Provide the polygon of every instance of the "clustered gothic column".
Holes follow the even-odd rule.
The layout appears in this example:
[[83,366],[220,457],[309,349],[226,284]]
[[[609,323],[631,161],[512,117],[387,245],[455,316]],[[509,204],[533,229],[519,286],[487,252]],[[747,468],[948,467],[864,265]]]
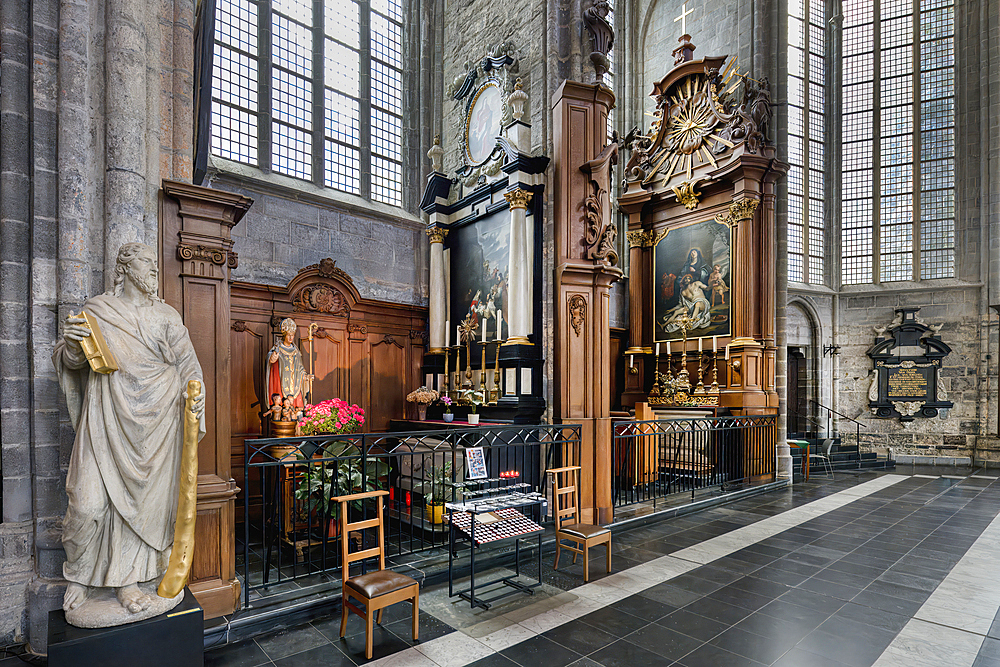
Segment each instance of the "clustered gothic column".
[[511,223],[508,276],[509,330],[507,345],[530,344],[528,336],[531,330],[531,293],[532,267],[528,236],[527,207],[531,200],[532,193],[518,187],[503,194],[510,207]]
[[426,230],[430,242],[429,315],[429,352],[433,354],[439,354],[443,352],[445,342],[446,282],[445,275],[444,240],[448,233],[447,229],[434,227]]

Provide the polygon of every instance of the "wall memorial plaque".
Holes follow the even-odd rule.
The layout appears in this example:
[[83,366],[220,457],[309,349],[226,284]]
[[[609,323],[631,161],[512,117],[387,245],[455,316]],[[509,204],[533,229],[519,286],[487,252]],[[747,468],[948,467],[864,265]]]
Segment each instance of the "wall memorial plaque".
[[896,319],[888,325],[875,328],[876,340],[867,352],[875,367],[869,391],[869,406],[873,416],[911,421],[918,417],[944,416],[952,406],[940,381],[939,373],[944,358],[951,352],[951,348],[942,342],[938,333],[940,326],[929,326],[917,318],[918,307],[896,309]]

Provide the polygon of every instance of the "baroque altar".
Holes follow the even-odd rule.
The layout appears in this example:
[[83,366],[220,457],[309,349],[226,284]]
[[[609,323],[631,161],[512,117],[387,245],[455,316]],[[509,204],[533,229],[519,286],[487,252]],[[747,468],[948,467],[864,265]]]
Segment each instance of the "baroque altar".
[[789,167],[777,159],[775,146],[767,140],[771,97],[767,80],[740,73],[736,60],[720,55],[694,60],[690,36],[683,35],[675,52],[675,65],[650,91],[656,103],[653,119],[646,133],[635,127],[623,140],[629,152],[619,206],[628,216],[628,239],[630,258],[630,347],[625,351],[626,387],[621,401],[628,407],[641,403],[674,408],[714,407],[742,415],[777,413],[778,397],[775,387],[775,187]]

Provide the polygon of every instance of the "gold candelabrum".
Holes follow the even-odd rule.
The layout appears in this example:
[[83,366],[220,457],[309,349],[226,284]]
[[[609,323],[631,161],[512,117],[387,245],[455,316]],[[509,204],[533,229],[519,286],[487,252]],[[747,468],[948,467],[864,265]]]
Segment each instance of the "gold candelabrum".
[[[654,383],[647,397],[648,404],[656,406],[681,406],[685,407],[706,406],[717,406],[719,402],[718,363],[718,351],[713,350],[711,359],[699,348],[697,363],[697,383],[692,391],[688,367],[688,355],[687,351],[688,333],[692,320],[685,313],[678,321],[682,334],[682,345],[680,368],[675,376],[673,372],[672,365],[673,354],[668,354],[667,360],[666,373],[660,373],[658,349],[654,364]],[[712,383],[707,390],[704,383],[704,376],[707,369],[706,362],[712,366],[714,374]]]
[[502,340],[498,338],[495,342],[496,344],[496,355],[493,380],[494,380],[494,386],[489,395],[490,403],[497,404],[500,396],[501,384],[499,370],[499,363],[500,349],[503,344]]
[[450,353],[450,348],[446,347],[444,348],[444,372],[443,381],[440,394],[442,396],[449,396],[450,380],[450,365],[449,361]]

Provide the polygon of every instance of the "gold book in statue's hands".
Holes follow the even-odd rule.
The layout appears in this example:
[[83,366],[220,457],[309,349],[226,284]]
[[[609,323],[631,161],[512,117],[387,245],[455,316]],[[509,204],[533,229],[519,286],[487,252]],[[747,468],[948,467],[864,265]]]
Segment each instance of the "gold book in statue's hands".
[[93,371],[98,373],[109,374],[119,370],[116,360],[110,350],[101,332],[96,319],[91,316],[85,311],[81,311],[80,316],[86,320],[84,326],[91,330],[91,335],[83,338],[80,342],[81,347]]

